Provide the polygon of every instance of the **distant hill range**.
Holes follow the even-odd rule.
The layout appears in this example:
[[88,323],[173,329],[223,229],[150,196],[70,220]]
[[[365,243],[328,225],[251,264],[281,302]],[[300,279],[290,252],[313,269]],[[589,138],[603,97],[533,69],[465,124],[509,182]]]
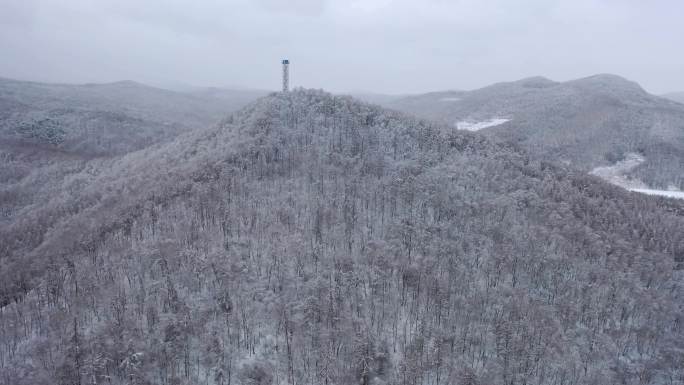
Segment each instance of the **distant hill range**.
[[171,138],[182,132],[216,123],[222,118],[257,98],[266,94],[266,91],[230,90],[217,88],[195,89],[189,92],[177,92],[153,87],[130,81],[101,84],[70,85],[66,84],[48,84],[13,80],[0,78],[0,143],[19,142],[24,145],[46,146],[51,150],[57,150],[75,155],[94,156],[121,154]]
[[674,93],[670,93],[662,95],[662,97],[667,98],[674,101],[684,104],[684,92],[672,92]]
[[499,83],[474,91],[448,91],[409,96],[397,99],[377,99],[385,106],[449,124],[460,129],[478,130],[489,135],[514,143],[525,149],[536,158],[568,164],[587,172],[599,167],[611,166],[633,155],[643,160],[622,175],[626,180],[634,180],[642,187],[684,190],[684,104],[647,93],[636,83],[614,75],[597,75],[567,82],[557,82],[541,77],[529,78],[513,82]]

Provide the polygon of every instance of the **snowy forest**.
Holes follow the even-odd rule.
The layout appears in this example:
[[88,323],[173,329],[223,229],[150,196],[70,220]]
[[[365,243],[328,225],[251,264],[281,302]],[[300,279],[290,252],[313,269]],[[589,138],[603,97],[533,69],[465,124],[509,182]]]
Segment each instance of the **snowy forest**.
[[73,161],[63,168],[46,168],[32,180],[44,182],[30,194],[3,189],[2,201],[8,208],[0,227],[0,383],[16,385],[127,384],[373,385],[684,384],[684,205],[679,201],[632,193],[565,166],[537,160],[514,145],[322,91],[299,89],[263,97],[212,127],[188,132],[174,139],[119,156]]
[[684,183],[684,105],[649,93],[635,82],[613,74],[600,74],[559,83],[543,77],[524,78],[516,81],[499,83],[471,91],[450,91],[413,95],[385,102],[386,106],[419,116],[451,124],[472,121],[485,121],[495,118],[505,118],[505,124],[483,128],[482,133],[520,146],[531,156],[540,160],[570,164],[575,168],[587,172],[597,167],[612,165],[626,158],[631,153],[637,153],[644,158],[643,162],[627,173],[628,177],[652,188],[683,190]]

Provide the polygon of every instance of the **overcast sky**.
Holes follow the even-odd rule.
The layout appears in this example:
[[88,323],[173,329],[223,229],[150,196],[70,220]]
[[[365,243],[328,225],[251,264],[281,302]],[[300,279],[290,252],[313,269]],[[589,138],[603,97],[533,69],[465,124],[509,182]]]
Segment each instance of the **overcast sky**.
[[159,85],[237,86],[264,89],[278,89],[281,58],[290,58],[292,85],[346,92],[408,93],[448,89],[473,89],[497,82],[538,75],[561,81],[601,73],[615,73],[636,81],[654,94],[684,89],[684,0],[295,0],[0,0],[0,76],[39,81],[66,82],[105,82],[127,79]]

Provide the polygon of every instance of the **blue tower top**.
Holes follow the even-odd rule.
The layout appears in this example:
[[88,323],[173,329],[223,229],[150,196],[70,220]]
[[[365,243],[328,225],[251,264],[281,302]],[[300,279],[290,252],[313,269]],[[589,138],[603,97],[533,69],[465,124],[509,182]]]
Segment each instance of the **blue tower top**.
[[283,61],[282,59],[282,64],[289,64],[289,60],[288,59],[284,59]]

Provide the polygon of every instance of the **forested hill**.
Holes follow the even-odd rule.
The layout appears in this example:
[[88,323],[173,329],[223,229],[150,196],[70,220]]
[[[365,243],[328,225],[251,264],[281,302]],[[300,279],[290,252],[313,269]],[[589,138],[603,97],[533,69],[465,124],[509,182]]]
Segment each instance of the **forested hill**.
[[676,264],[684,258],[684,220],[661,206],[669,203],[627,192],[590,177],[531,159],[510,145],[319,91],[298,90],[259,99],[215,127],[182,135],[173,141],[119,157],[89,162],[45,194],[45,203],[25,207],[15,220],[0,227],[0,265],[3,305],[0,315],[0,382],[10,384],[426,384],[616,384],[675,383],[684,381],[682,275]]
[[40,204],[50,198],[55,187],[69,182],[72,175],[86,173],[96,162],[87,162],[95,158],[117,157],[161,142],[170,141],[178,135],[218,123],[227,115],[267,93],[259,91],[198,88],[184,92],[175,92],[128,81],[105,84],[90,84],[82,85],[37,83],[0,78],[0,225],[14,221],[27,206]]
[[18,143],[55,149],[79,156],[120,155],[174,137],[180,133],[214,124],[224,117],[227,112],[233,112],[266,93],[259,91],[216,89],[200,89],[190,92],[176,92],[129,81],[101,84],[49,84],[0,78],[0,152],[10,151]]
[[[646,92],[638,84],[615,75],[602,74],[565,82],[556,82],[540,77],[530,78],[512,82],[499,83],[473,91],[438,92],[396,99],[386,104],[390,107],[447,123],[454,126],[477,127],[477,122],[484,122],[482,132],[518,144],[536,158],[549,161],[561,161],[585,172],[601,166],[610,166],[637,153],[644,161],[627,172],[626,177],[636,179],[653,188],[666,189],[671,187],[684,188],[684,105]],[[485,123],[498,121],[506,123],[497,125]]]

